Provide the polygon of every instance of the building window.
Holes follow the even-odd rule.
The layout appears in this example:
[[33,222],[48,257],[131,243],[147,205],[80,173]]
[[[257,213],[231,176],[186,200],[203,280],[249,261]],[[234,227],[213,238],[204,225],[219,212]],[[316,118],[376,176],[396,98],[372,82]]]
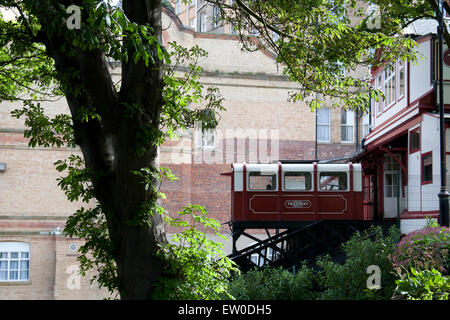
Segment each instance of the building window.
[[400,60],[398,63],[398,76],[399,82],[398,89],[399,87],[398,98],[401,99],[405,94],[405,64],[404,62]]
[[429,152],[425,154],[422,154],[422,184],[427,184],[432,183],[433,178],[432,173],[432,154],[433,153]]
[[354,121],[355,117],[354,112],[353,110],[346,110],[342,109],[341,112],[341,141],[347,143],[353,143],[354,141]]
[[272,34],[272,40],[275,42],[279,40],[279,38],[280,38],[278,33],[274,32]]
[[[385,197],[390,198],[397,198],[399,195],[400,181],[401,173],[401,169],[400,165],[393,157],[389,155],[384,155],[384,189]],[[401,160],[401,156],[398,154],[394,155]]]
[[215,145],[216,133],[214,129],[209,129],[202,131],[201,125],[195,128],[196,132],[196,146],[197,148],[206,149],[214,149]]
[[396,85],[395,66],[387,66],[384,71],[384,85],[385,103],[386,107],[390,106],[391,104],[395,102],[395,98],[396,92],[395,93]]
[[6,281],[10,282],[19,281],[29,281],[29,255],[30,255],[29,251],[30,247],[29,243],[19,242],[0,242],[0,281]]
[[379,97],[378,102],[375,101],[374,104],[377,116],[383,112],[389,107],[397,101],[401,99],[405,96],[406,88],[406,63],[400,60],[392,65],[388,65],[383,71],[379,73],[375,80],[375,88],[381,91],[384,95],[384,101],[382,97]]
[[190,27],[195,30],[197,29],[197,21],[195,17],[191,19],[190,20]]
[[330,108],[326,107],[321,107],[323,108],[317,109],[317,141],[320,142],[330,142]]
[[[272,261],[277,257],[277,253],[276,251],[274,255],[274,252],[272,248],[266,248],[268,249],[263,249],[258,253],[253,253],[250,257],[251,262],[260,267],[264,266],[267,262],[268,261]],[[257,243],[253,243],[252,245],[253,245]]]
[[181,10],[181,0],[177,0],[176,2],[175,11],[176,14],[179,14]]
[[367,136],[370,132],[370,124],[369,122],[371,114],[367,113],[363,115],[363,137]]
[[416,152],[420,150],[420,132],[419,128],[418,128],[411,131],[409,137],[410,135],[410,153],[412,153]]
[[[379,115],[383,112],[383,108],[384,102],[382,95],[378,96],[378,102],[375,102],[375,104],[377,115]],[[382,73],[381,73],[377,76],[376,81],[376,88],[381,91],[383,91],[382,83]]]
[[250,25],[248,29],[248,34],[254,36],[258,36],[259,34],[259,30],[255,27],[251,25]]
[[235,24],[231,23],[230,24],[230,34],[237,34],[238,32],[238,28]]
[[207,17],[206,13],[201,13],[200,16],[200,32],[206,32],[207,30]]
[[213,9],[213,27],[215,28],[222,24],[221,23],[221,21],[220,8],[218,6],[214,6]]

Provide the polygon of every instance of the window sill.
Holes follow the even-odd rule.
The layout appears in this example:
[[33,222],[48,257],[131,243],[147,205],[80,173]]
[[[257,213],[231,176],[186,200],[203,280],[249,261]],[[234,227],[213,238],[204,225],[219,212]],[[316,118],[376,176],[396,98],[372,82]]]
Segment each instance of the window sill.
[[24,281],[0,281],[0,285],[31,285],[31,280],[26,280]]
[[197,150],[209,150],[209,151],[217,149],[214,147],[196,147]]

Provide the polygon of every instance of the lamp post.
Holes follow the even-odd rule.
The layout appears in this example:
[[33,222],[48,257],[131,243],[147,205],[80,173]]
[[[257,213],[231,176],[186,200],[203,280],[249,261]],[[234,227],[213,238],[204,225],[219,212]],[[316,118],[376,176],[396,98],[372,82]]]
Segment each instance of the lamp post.
[[440,220],[440,224],[444,226],[449,226],[449,194],[447,190],[446,162],[445,141],[444,105],[444,96],[443,65],[443,30],[444,26],[443,11],[443,4],[442,0],[439,0],[438,27],[438,56],[439,64],[438,62],[439,72],[439,102],[440,124],[440,174],[441,184],[440,191],[438,195],[439,199]]

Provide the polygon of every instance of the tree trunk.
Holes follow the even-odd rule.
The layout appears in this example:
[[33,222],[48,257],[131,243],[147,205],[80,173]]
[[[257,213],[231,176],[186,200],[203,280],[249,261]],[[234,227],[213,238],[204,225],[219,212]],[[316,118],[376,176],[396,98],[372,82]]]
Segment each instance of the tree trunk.
[[[46,46],[47,54],[55,60],[55,67],[65,90],[65,94],[72,116],[76,142],[80,147],[84,157],[86,167],[92,171],[91,179],[96,196],[106,216],[119,278],[119,292],[122,299],[147,299],[151,297],[155,282],[161,274],[164,262],[155,256],[159,244],[167,243],[163,218],[157,213],[151,215],[147,224],[134,225],[129,223],[135,218],[143,204],[150,198],[156,199],[155,195],[146,191],[140,177],[131,172],[145,168],[157,167],[157,145],[152,141],[140,141],[139,132],[144,124],[154,130],[160,130],[159,121],[162,104],[162,93],[163,89],[161,63],[154,52],[156,63],[147,68],[143,61],[123,63],[122,84],[120,92],[116,92],[108,68],[104,53],[99,50],[84,51],[80,49],[75,57],[69,57],[59,49],[68,42],[66,38],[57,36],[47,37],[44,26],[39,35]],[[157,37],[161,40],[161,1],[148,0],[132,1],[123,0],[123,8],[129,19],[140,24],[149,24],[155,30]],[[102,120],[93,119],[86,122],[79,119],[79,112],[86,107],[95,107]],[[123,118],[123,112],[127,105],[138,106],[139,112],[130,118]],[[135,149],[141,143],[145,143],[145,152],[137,154]],[[67,75],[72,75],[74,70],[79,72],[80,77],[67,79]],[[71,90],[76,87],[82,88],[83,94],[77,95]],[[129,52],[130,58],[133,52]]]

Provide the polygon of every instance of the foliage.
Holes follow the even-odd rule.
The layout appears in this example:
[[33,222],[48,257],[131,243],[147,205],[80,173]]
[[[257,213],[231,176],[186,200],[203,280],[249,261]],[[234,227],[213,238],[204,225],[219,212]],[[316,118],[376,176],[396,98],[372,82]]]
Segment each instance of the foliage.
[[99,286],[108,289],[111,294],[118,295],[118,279],[116,265],[113,253],[115,246],[111,240],[109,234],[107,222],[105,215],[106,210],[103,210],[101,204],[97,203],[93,203],[95,199],[92,184],[90,181],[89,170],[85,169],[84,160],[78,155],[71,155],[67,160],[59,160],[55,162],[56,169],[60,172],[66,172],[66,176],[58,178],[58,184],[65,194],[69,201],[81,201],[87,205],[87,207],[82,207],[68,218],[64,231],[65,235],[69,237],[75,237],[85,240],[79,251],[80,256],[77,258],[80,263],[80,273],[84,276],[88,270],[92,269],[98,272],[92,276],[91,283],[96,281]]
[[[393,252],[395,244],[399,237],[399,231],[393,227],[387,236],[383,236],[381,227],[373,227],[363,232],[356,232],[349,241],[343,243],[342,247],[347,257],[346,261],[342,264],[333,262],[329,256],[318,257],[317,263],[318,269],[313,269],[303,265],[295,275],[285,270],[266,267],[261,270],[254,270],[233,279],[230,286],[230,293],[238,299],[306,299],[331,300],[366,299],[389,299],[395,287],[395,277],[392,273],[392,266],[387,256]],[[381,289],[367,289],[367,282],[368,277],[367,268],[372,265],[377,265],[381,272]]]
[[427,227],[407,234],[397,245],[390,258],[396,271],[400,275],[411,268],[418,270],[430,270],[434,268],[447,275],[450,265],[449,251],[450,249],[450,229],[447,227]]
[[[336,263],[326,256],[318,259],[317,264],[321,269],[318,275],[318,280],[319,284],[322,289],[320,299],[386,299],[390,298],[395,287],[395,278],[392,272],[392,265],[388,258],[393,251],[400,234],[397,228],[392,227],[387,236],[383,236],[381,227],[374,226],[363,232],[356,232],[349,241],[345,242],[342,246],[347,258],[343,264]],[[367,289],[367,280],[369,276],[367,269],[370,265],[375,265],[379,267],[381,272],[381,289]]]
[[4,100],[9,101],[33,99],[35,100],[43,100],[45,96],[52,99],[61,94],[55,78],[55,74],[52,59],[46,56],[44,47],[31,41],[27,28],[21,19],[16,20],[12,20],[4,18],[5,12],[0,12],[0,102]]
[[65,144],[70,147],[75,147],[75,143],[73,133],[73,129],[71,123],[71,117],[67,114],[57,114],[54,118],[50,118],[46,115],[44,109],[40,103],[35,103],[30,100],[24,100],[24,108],[11,111],[12,116],[19,119],[20,117],[25,116],[25,125],[28,129],[24,130],[24,137],[29,138],[29,147],[41,146],[48,147],[60,147]]
[[238,300],[311,300],[315,299],[317,295],[314,289],[315,276],[313,271],[304,264],[295,275],[287,270],[280,268],[279,269],[266,267],[260,270],[254,269],[241,276],[235,276],[230,283],[229,293]]
[[[404,0],[400,1],[379,0],[318,0],[298,1],[294,0],[252,1],[235,0],[230,5],[220,0],[206,0],[222,9],[220,18],[230,23],[235,28],[247,50],[269,49],[283,68],[283,72],[299,85],[290,98],[294,101],[307,101],[312,109],[319,108],[325,104],[340,107],[356,109],[365,109],[371,96],[378,100],[385,96],[378,90],[369,90],[371,79],[370,75],[364,70],[400,59],[415,62],[420,55],[416,51],[416,44],[413,39],[403,34],[403,28],[420,17],[432,17],[433,8],[423,0],[413,2]],[[379,27],[374,23],[375,17],[366,9],[370,2],[378,5],[382,14]]]
[[396,281],[398,287],[395,294],[406,295],[407,300],[448,300],[450,293],[450,279],[442,275],[439,271],[435,269],[419,271],[411,267],[411,273],[407,273],[403,278]]
[[178,214],[182,217],[187,216],[193,219],[192,225],[185,219],[166,217],[169,225],[184,228],[184,230],[172,236],[173,243],[161,245],[158,254],[162,256],[167,263],[164,274],[159,280],[153,298],[157,299],[196,300],[204,300],[219,299],[224,296],[233,297],[227,294],[228,288],[228,278],[238,271],[234,263],[224,254],[222,243],[210,240],[205,233],[198,229],[204,227],[214,232],[215,235],[226,240],[219,232],[221,224],[216,220],[207,217],[207,213],[203,206],[196,205],[185,206]]
[[438,219],[433,218],[429,216],[426,216],[426,223],[425,227],[438,227],[440,226],[437,220]]

